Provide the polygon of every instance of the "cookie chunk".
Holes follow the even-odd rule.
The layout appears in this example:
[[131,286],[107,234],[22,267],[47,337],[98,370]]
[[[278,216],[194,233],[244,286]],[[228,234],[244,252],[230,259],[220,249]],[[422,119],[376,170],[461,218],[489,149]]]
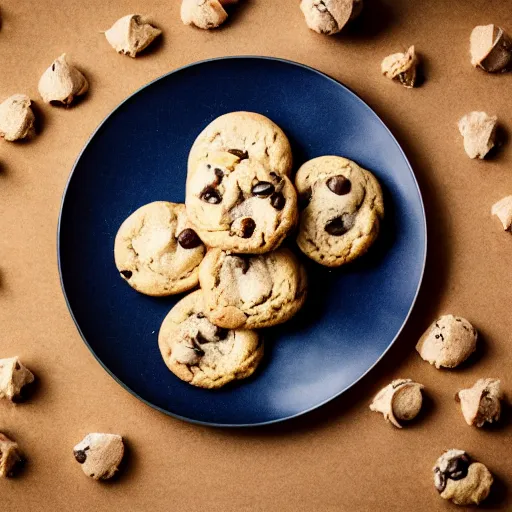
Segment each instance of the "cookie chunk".
[[267,327],[287,321],[299,310],[305,301],[307,281],[305,270],[290,250],[282,248],[259,256],[248,256],[230,254],[218,249],[209,250],[200,267],[199,278],[204,301],[204,311],[208,319],[217,326],[232,329],[240,328],[253,329]]
[[435,321],[422,336],[416,345],[416,349],[423,359],[438,368],[453,368],[457,366],[467,359],[476,349],[477,337],[477,330],[464,318],[451,315],[444,315]]
[[22,464],[24,460],[17,443],[9,438],[4,434],[0,432],[0,477],[13,477]]
[[35,118],[34,114],[31,108],[31,101],[29,97],[23,94],[15,94],[4,100],[0,105],[0,137],[2,137],[7,141],[14,141],[26,138],[32,136],[35,132],[34,126]]
[[183,0],[181,7],[181,18],[184,24],[189,25],[193,25],[202,29],[210,29],[217,28],[227,20],[228,14],[224,8],[224,6],[237,3],[238,0]]
[[422,390],[424,386],[409,379],[399,379],[393,381],[384,388],[380,390],[371,403],[370,408],[373,411],[382,413],[385,419],[394,425],[395,427],[402,428],[400,421],[409,421],[415,418],[420,412],[422,405]]
[[279,175],[290,175],[292,167],[292,154],[290,145],[286,136],[279,126],[265,116],[255,113],[242,111],[225,114],[212,121],[197,137],[190,151],[188,162],[188,174],[194,173],[199,161],[207,157],[213,152],[230,152],[240,157],[240,159],[248,158],[259,161],[269,169]]
[[263,343],[255,331],[247,330],[228,330],[215,326],[205,317],[201,289],[188,295],[175,305],[163,321],[158,337],[159,347],[165,364],[178,378],[195,386],[212,389],[219,388],[232,381],[249,377],[256,369],[263,355]]
[[306,162],[297,172],[295,183],[299,197],[299,204],[301,208],[299,233],[297,239],[298,246],[308,257],[325,266],[334,267],[349,263],[367,251],[377,237],[384,212],[383,198],[380,186],[373,174],[348,159],[336,156],[322,156]]
[[363,4],[363,0],[301,0],[300,7],[304,15],[307,26],[312,30],[318,33],[323,34],[332,35],[340,32],[347,22],[355,18],[360,14]]
[[462,413],[467,424],[482,427],[486,422],[491,423],[499,420],[501,412],[501,401],[503,397],[500,385],[500,380],[491,378],[480,379],[470,388],[459,391],[456,397],[460,402]]
[[141,293],[154,296],[163,296],[180,293],[196,286],[198,282],[198,269],[205,253],[205,247],[195,231],[189,226],[184,205],[160,201],[143,206],[130,215],[122,224],[116,236],[114,248],[115,262],[121,276],[128,284]]
[[34,381],[34,375],[23,365],[18,357],[12,357],[10,358],[0,359],[0,398],[5,398],[9,400],[14,401],[20,398],[24,387]]
[[147,21],[145,17],[135,14],[130,14],[119,19],[105,32],[105,36],[109,44],[120,54],[129,56],[134,58],[145,49],[162,33],[161,30],[153,26]]
[[399,81],[405,88],[414,88],[416,81],[416,70],[418,62],[415,52],[415,46],[410,46],[406,53],[396,53],[388,56],[381,62],[381,70],[384,76]]
[[506,71],[511,67],[512,61],[512,39],[501,27],[492,24],[488,25],[475,27],[472,32],[470,38],[470,44],[471,64],[475,67],[479,67],[488,72],[499,72]]
[[74,447],[73,453],[76,460],[81,466],[84,473],[88,476],[96,480],[103,480],[110,479],[117,472],[124,455],[124,445],[122,437],[120,435],[105,433],[90,433],[84,437],[84,439]]
[[496,139],[497,116],[490,116],[484,112],[473,111],[461,118],[458,123],[459,132],[463,136],[465,153],[472,159],[476,158],[483,159],[495,145]]
[[491,214],[497,216],[501,222],[505,231],[510,231],[512,226],[512,195],[505,197],[493,205],[491,210]]
[[434,473],[434,484],[443,499],[449,500],[458,505],[466,506],[479,504],[489,495],[493,480],[493,476],[484,464],[476,462],[472,462],[468,454],[461,450],[453,449],[445,452],[437,461],[433,469]]
[[199,236],[208,246],[240,253],[261,254],[277,248],[297,222],[297,201],[295,189],[289,179],[270,171],[257,160],[243,159],[230,153],[212,153],[198,164],[194,173],[188,176],[186,190],[186,206],[189,219]]

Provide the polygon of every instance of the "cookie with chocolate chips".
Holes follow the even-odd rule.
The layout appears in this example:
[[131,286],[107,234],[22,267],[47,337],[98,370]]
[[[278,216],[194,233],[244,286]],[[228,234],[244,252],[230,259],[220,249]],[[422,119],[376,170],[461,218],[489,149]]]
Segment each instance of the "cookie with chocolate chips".
[[198,290],[186,296],[173,307],[164,320],[160,329],[158,340],[160,351],[166,365],[178,378],[195,386],[212,389],[221,387],[232,381],[249,377],[256,369],[263,355],[263,343],[256,331],[246,330],[228,330],[214,325],[206,318],[204,310],[202,292]]
[[201,239],[210,247],[240,253],[260,254],[276,249],[297,223],[297,197],[293,185],[287,177],[280,175],[256,160],[242,158],[238,155],[231,152],[215,152],[198,162],[194,173],[188,175],[186,190],[186,207],[189,220]]
[[282,248],[262,255],[233,255],[219,249],[213,249],[209,251],[200,266],[199,276],[204,302],[204,313],[213,324],[226,328],[248,328],[253,329],[273,326],[289,320],[302,306],[306,298],[307,278],[305,270],[293,253],[289,249]]
[[377,237],[384,214],[383,198],[381,188],[374,175],[348,159],[336,156],[323,156],[311,160],[302,165],[297,174],[295,180],[301,210],[299,233],[297,239],[298,246],[308,257],[325,266],[334,267],[349,263],[367,251]]
[[196,286],[198,282],[198,269],[205,253],[205,247],[197,233],[189,224],[184,205],[162,201],[158,201],[143,206],[130,215],[122,224],[115,239],[114,252],[115,262],[120,275],[131,287],[144,294],[155,296],[164,296],[184,292]]
[[288,140],[281,128],[268,118],[260,114],[242,111],[225,114],[212,121],[198,136],[191,149],[188,162],[188,174],[194,173],[199,161],[207,157],[213,152],[231,152],[241,158],[249,158],[260,162],[267,167],[280,175],[289,176],[292,168],[292,151]]

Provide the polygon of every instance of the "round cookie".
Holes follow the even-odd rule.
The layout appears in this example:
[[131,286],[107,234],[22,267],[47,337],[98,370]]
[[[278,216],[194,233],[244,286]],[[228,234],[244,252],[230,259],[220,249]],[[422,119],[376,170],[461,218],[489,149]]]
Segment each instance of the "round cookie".
[[212,325],[204,314],[202,294],[200,289],[186,296],[173,307],[164,320],[160,329],[158,341],[163,360],[168,367],[178,378],[195,386],[211,389],[219,388],[232,381],[249,377],[256,369],[263,355],[264,346],[257,332],[249,330],[228,330]]
[[214,324],[224,328],[234,329],[239,328],[254,329],[273,326],[288,321],[302,306],[306,297],[307,278],[305,270],[291,251],[284,248],[257,256],[248,256],[230,254],[218,249],[209,250],[200,267],[199,277],[204,303],[204,311],[208,319]]
[[299,204],[304,207],[300,215],[300,226],[297,241],[299,247],[308,257],[325,266],[334,267],[348,263],[365,253],[377,237],[384,210],[382,192],[379,184],[373,174],[348,159],[336,156],[323,156],[311,160],[302,165],[295,178],[295,183],[299,197]]
[[298,212],[296,192],[290,180],[269,170],[256,160],[244,159],[226,152],[212,153],[199,162],[194,173],[188,176],[186,191],[186,207],[189,220],[200,237],[208,246],[234,252],[257,254],[264,253],[276,248],[296,224]]
[[163,296],[180,293],[198,285],[198,269],[205,253],[205,247],[195,231],[189,226],[184,205],[161,201],[157,201],[143,206],[130,215],[122,224],[115,238],[114,253],[116,265],[122,278],[137,291],[152,296]]
[[288,140],[281,128],[265,116],[255,113],[242,111],[225,114],[212,121],[198,136],[191,149],[188,162],[188,172],[193,173],[199,161],[207,157],[211,152],[230,151],[243,157],[259,161],[276,174],[289,176],[292,168],[292,151]]

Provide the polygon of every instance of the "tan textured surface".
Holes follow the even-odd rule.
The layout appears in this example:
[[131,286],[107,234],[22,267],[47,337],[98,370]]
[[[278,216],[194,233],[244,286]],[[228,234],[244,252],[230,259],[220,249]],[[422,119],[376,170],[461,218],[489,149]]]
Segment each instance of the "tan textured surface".
[[[512,12],[507,0],[430,0],[419,4],[405,0],[369,0],[354,28],[331,39],[308,30],[296,0],[246,0],[219,32],[203,32],[181,24],[178,0],[61,2],[58,9],[54,1],[1,0],[0,97],[23,91],[35,99],[44,130],[32,143],[17,145],[0,142],[0,356],[18,355],[40,378],[39,390],[29,403],[15,407],[0,403],[0,428],[13,436],[31,459],[22,479],[0,482],[3,509],[21,511],[212,511],[399,511],[455,510],[438,497],[433,486],[431,468],[444,449],[458,446],[485,464],[499,477],[488,510],[512,509],[512,429],[508,412],[501,427],[483,430],[467,427],[453,398],[456,391],[487,375],[502,379],[504,392],[512,393],[510,348],[512,327],[510,308],[512,237],[489,212],[492,204],[512,192],[512,143],[504,147],[491,162],[470,161],[465,154],[456,121],[467,112],[480,109],[499,116],[506,129],[512,131],[511,75],[490,76],[473,69],[469,60],[469,35],[474,25],[495,22],[512,31]],[[410,322],[393,349],[371,374],[345,396],[303,418],[269,428],[240,431],[210,429],[186,424],[149,409],[117,385],[92,357],[76,331],[61,294],[56,263],[56,229],[61,195],[73,162],[92,130],[120,101],[142,85],[175,67],[200,59],[229,54],[276,55],[313,65],[351,86],[375,108],[396,135],[413,164],[426,201],[430,241],[426,279]],[[447,311],[466,317],[480,330],[483,349],[476,363],[454,371],[439,371],[421,360],[414,349],[415,342],[435,317]],[[72,456],[72,448],[89,431],[115,432],[124,435],[131,450],[128,471],[115,483],[101,485],[85,477]],[[64,110],[42,105],[37,96],[37,82],[50,61],[65,50],[90,81],[91,91],[75,109]],[[375,393],[391,380],[406,376],[426,385],[425,410],[413,425],[398,431],[367,407]],[[143,9],[165,33],[152,52],[135,60],[116,54],[99,31],[106,29],[119,17]],[[380,62],[388,53],[405,50],[412,43],[425,58],[427,82],[417,90],[408,90],[380,75]]]

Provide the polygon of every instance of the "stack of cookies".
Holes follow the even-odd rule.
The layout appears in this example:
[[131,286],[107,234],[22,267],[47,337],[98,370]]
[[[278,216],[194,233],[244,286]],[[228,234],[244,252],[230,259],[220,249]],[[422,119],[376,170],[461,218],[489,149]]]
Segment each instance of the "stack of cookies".
[[121,226],[116,237],[114,250],[116,265],[122,278],[137,291],[151,296],[166,296],[200,288],[181,299],[172,309],[164,320],[159,333],[159,347],[166,365],[179,378],[193,385],[205,388],[218,388],[234,380],[248,377],[255,371],[263,355],[264,347],[260,330],[288,321],[303,305],[306,297],[307,279],[305,269],[293,252],[292,235],[303,253],[323,266],[336,267],[350,262],[366,251],[377,237],[384,212],[382,193],[376,177],[353,162],[339,156],[322,156],[306,162],[297,172],[294,184],[291,180],[292,156],[290,144],[284,132],[269,119],[259,114],[247,112],[233,112],[217,118],[201,132],[192,146],[189,157],[185,204],[154,202],[139,208]]

